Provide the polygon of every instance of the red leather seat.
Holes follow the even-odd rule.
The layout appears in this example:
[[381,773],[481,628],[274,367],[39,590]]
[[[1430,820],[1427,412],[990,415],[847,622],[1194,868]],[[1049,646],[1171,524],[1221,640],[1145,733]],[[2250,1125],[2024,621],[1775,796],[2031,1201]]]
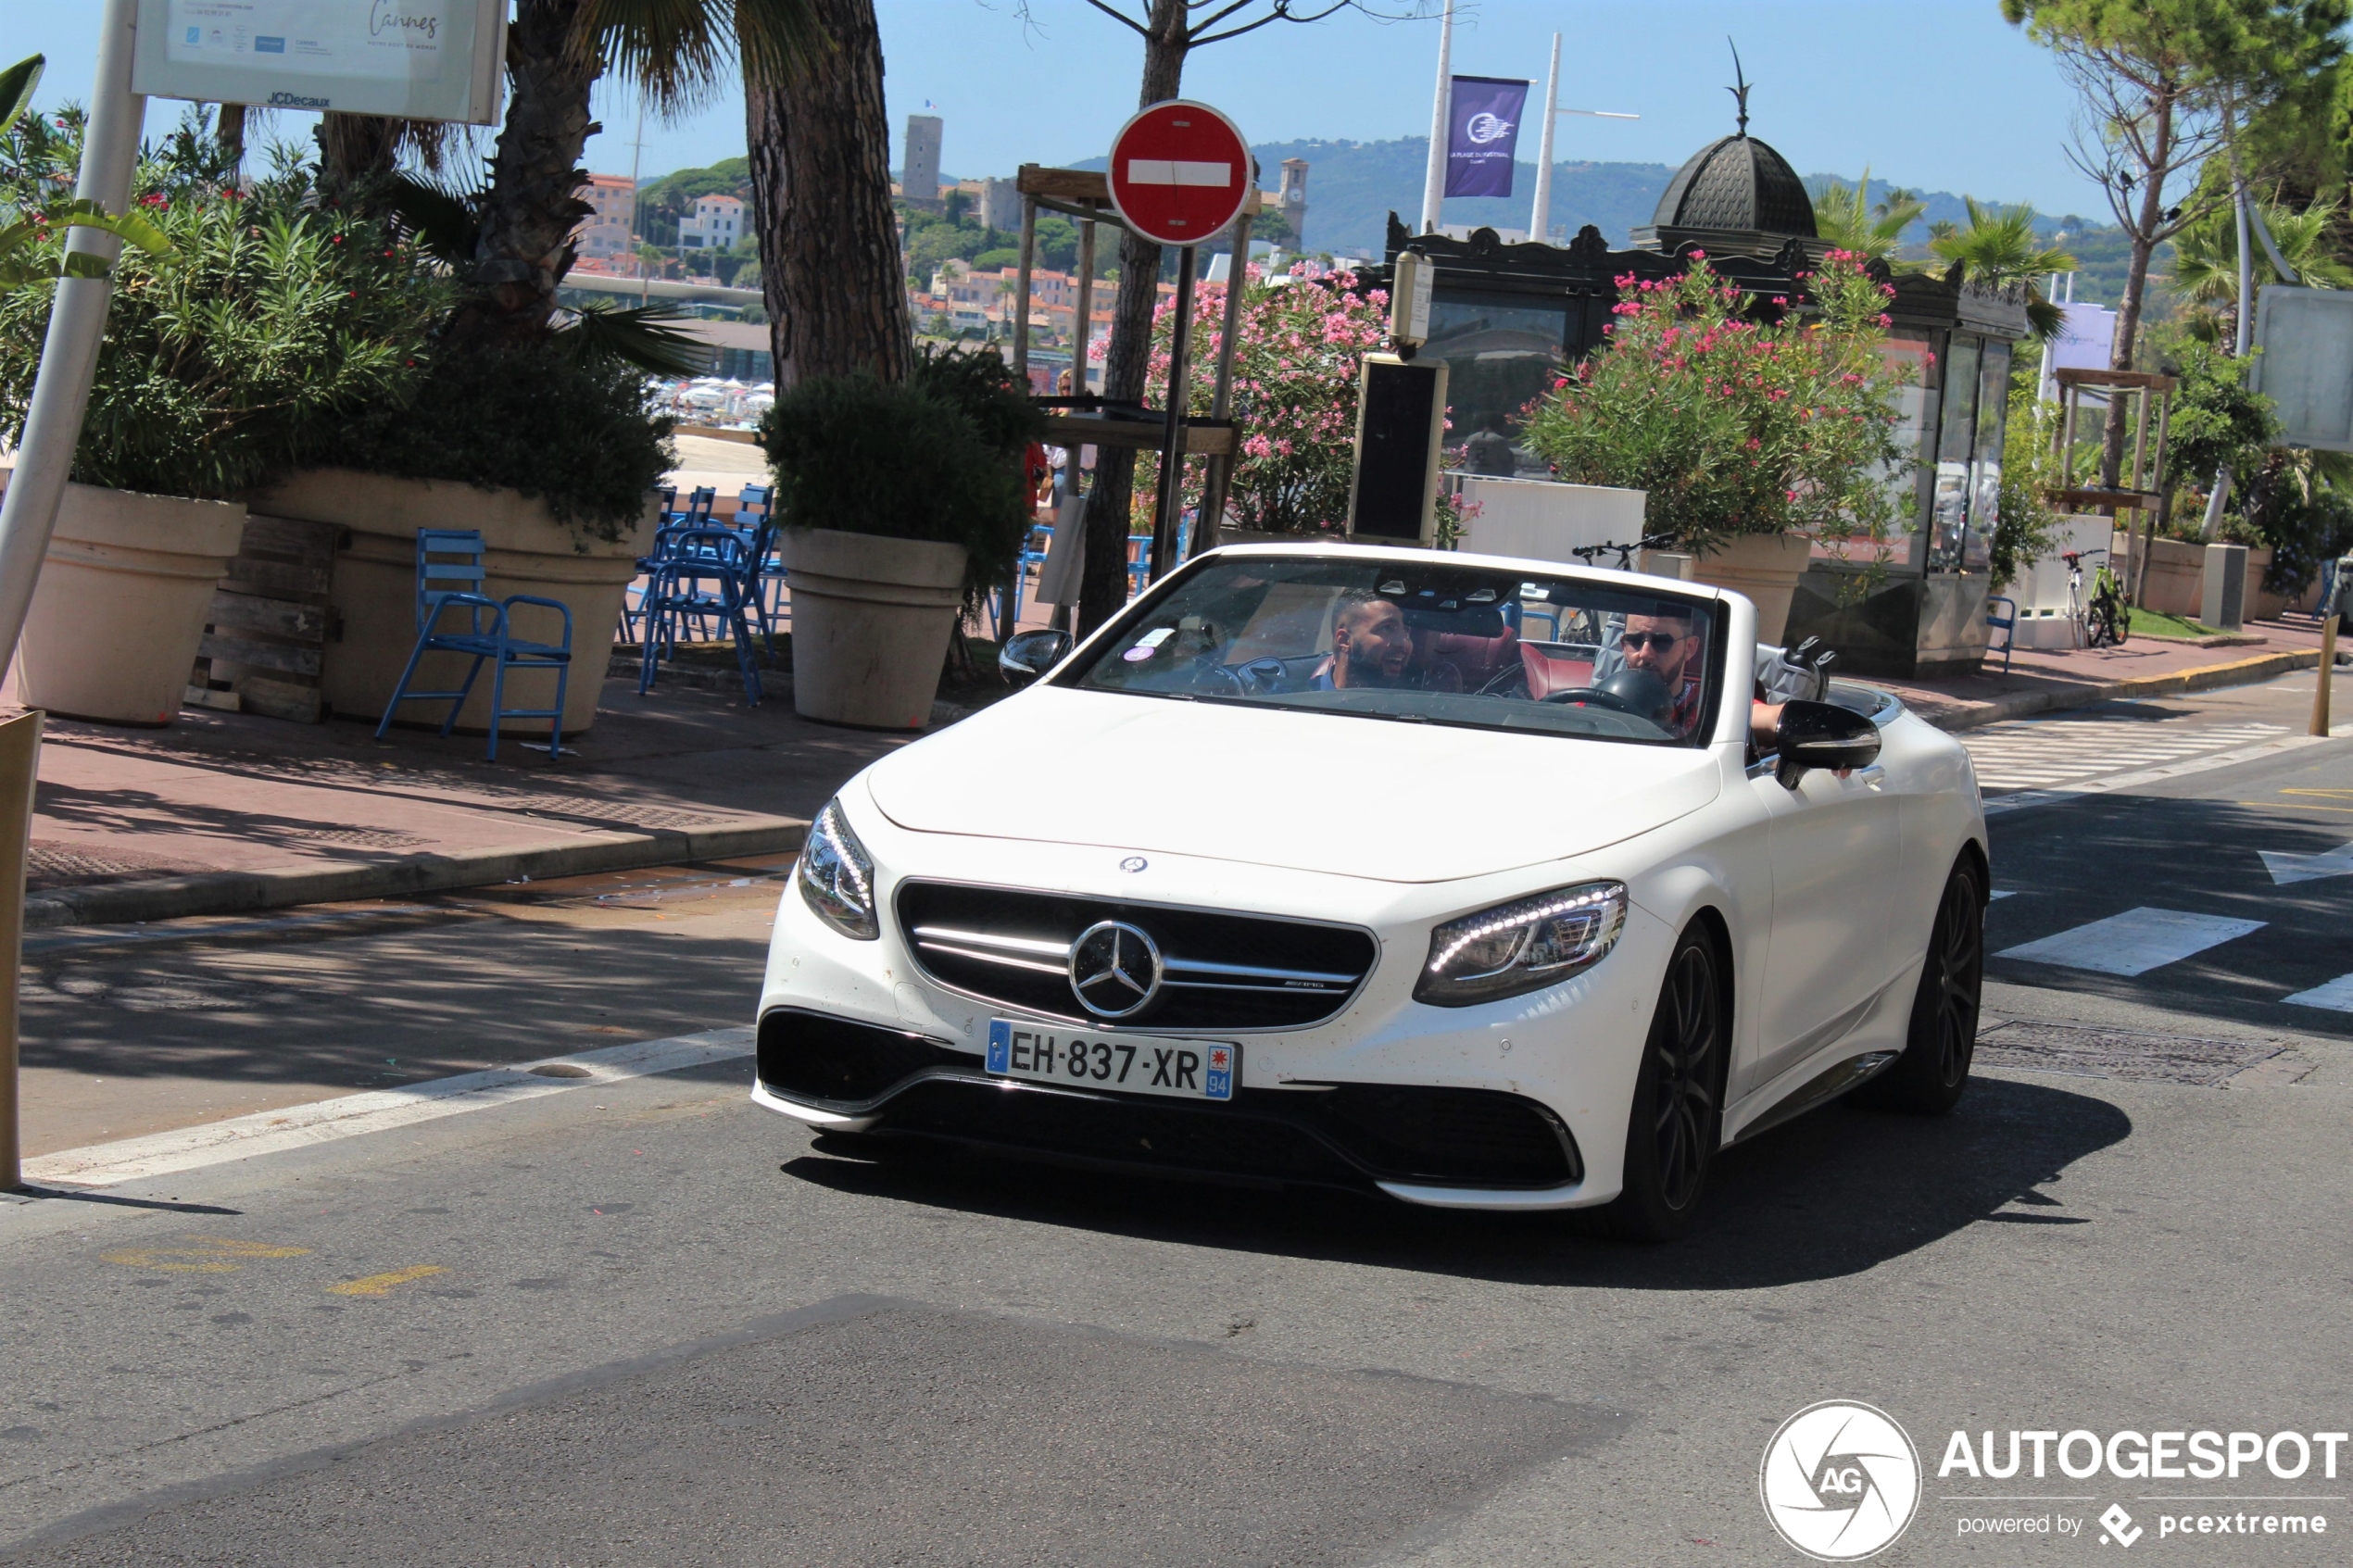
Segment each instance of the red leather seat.
[[1529,642],[1520,644],[1518,648],[1526,678],[1529,698],[1541,701],[1553,692],[1592,685],[1593,659],[1579,656],[1590,651],[1583,645]]
[[1515,632],[1507,626],[1495,637],[1482,637],[1448,633],[1417,632],[1415,636],[1415,666],[1429,671],[1450,667],[1460,679],[1462,690],[1476,693],[1518,660],[1520,645]]

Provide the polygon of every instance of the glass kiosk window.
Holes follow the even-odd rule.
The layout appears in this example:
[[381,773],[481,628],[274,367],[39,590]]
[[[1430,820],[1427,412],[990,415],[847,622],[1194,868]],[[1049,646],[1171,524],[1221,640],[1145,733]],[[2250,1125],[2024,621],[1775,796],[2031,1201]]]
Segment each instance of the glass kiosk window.
[[[1491,430],[1511,444],[1512,470],[1543,475],[1545,463],[1516,445],[1528,406],[1549,392],[1565,365],[1567,307],[1510,295],[1480,297],[1457,295],[1433,300],[1429,338],[1418,357],[1441,358],[1449,365],[1448,394],[1453,427],[1445,436],[1448,446],[1463,446],[1482,431]],[[1503,473],[1504,452],[1496,447],[1485,464],[1466,463],[1469,470]]]

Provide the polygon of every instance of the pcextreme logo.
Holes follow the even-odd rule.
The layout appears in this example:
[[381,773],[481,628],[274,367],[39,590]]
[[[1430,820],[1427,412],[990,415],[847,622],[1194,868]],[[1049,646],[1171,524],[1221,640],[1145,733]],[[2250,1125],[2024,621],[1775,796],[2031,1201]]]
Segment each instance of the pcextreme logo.
[[1922,1466],[1906,1430],[1881,1410],[1856,1401],[1828,1400],[1806,1408],[1785,1421],[1768,1445],[1760,1468],[1760,1496],[1769,1522],[1789,1545],[1816,1561],[1841,1562],[1869,1558],[1894,1542],[1911,1523],[1920,1499]]

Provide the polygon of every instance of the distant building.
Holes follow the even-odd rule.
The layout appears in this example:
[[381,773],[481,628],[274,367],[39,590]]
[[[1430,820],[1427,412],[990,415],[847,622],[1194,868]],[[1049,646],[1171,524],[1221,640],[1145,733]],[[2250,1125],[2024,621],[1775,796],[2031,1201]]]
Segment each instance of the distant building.
[[991,178],[981,182],[977,216],[984,228],[1004,232],[1017,232],[1021,225],[1022,205],[1015,180]]
[[592,210],[574,232],[573,241],[579,257],[600,260],[633,254],[635,188],[633,180],[617,175],[593,174],[580,194]]
[[907,119],[901,186],[905,199],[929,207],[939,205],[939,171],[944,123],[940,116],[911,115]]
[[1282,215],[1291,233],[1290,248],[1302,251],[1305,249],[1304,226],[1308,207],[1306,189],[1310,163],[1305,159],[1294,157],[1283,160],[1280,166],[1281,177],[1277,198]]
[[690,249],[727,249],[744,237],[744,204],[736,197],[716,194],[697,198],[693,217],[682,220],[679,229],[679,246]]

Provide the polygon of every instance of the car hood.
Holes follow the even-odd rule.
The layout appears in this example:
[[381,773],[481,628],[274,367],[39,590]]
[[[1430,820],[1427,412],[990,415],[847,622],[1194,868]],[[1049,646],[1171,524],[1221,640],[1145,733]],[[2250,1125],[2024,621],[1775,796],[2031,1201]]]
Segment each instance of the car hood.
[[1599,848],[1672,821],[1709,803],[1721,787],[1718,761],[1705,751],[1040,687],[1001,703],[877,761],[866,775],[874,803],[897,825],[914,831],[1153,851],[1402,883],[1442,882],[1536,864]]

